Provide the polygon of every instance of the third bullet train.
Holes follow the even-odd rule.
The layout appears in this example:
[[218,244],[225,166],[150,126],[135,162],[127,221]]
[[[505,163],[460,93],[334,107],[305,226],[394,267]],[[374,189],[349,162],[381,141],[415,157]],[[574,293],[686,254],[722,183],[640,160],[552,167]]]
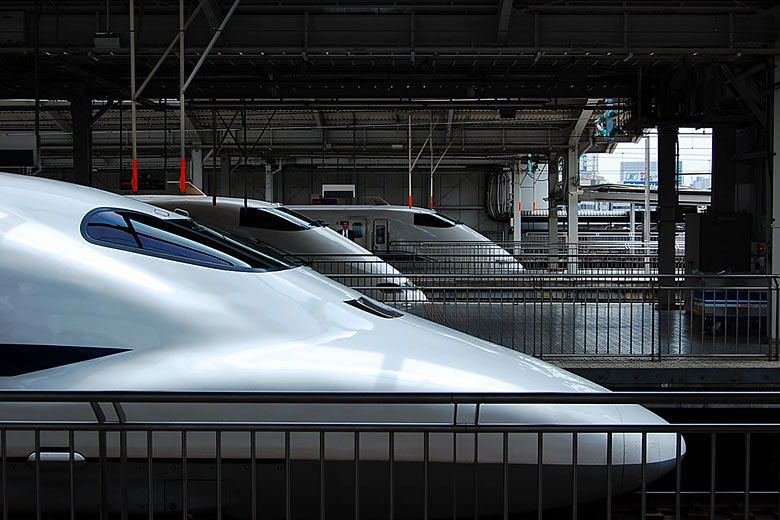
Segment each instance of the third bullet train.
[[[305,267],[295,267],[184,216],[105,191],[44,179],[0,173],[0,350],[5,358],[0,373],[0,389],[75,391],[168,391],[445,393],[608,392],[602,387],[544,362],[382,305]],[[247,491],[251,467],[257,469],[259,496],[270,502],[286,490],[300,494],[319,487],[320,471],[327,472],[328,486],[345,485],[341,471],[353,478],[354,437],[348,433],[328,434],[324,468],[316,464],[320,448],[318,434],[293,433],[288,443],[283,435],[257,434],[256,467],[247,462],[248,432],[221,437],[223,503],[227,516],[249,518]],[[378,518],[387,514],[371,508],[387,498],[387,484],[400,496],[406,492],[422,497],[422,463],[430,464],[431,516],[452,516],[451,505],[457,485],[472,489],[471,476],[474,435],[396,433],[391,445],[396,479],[388,484],[388,434],[366,433],[359,438],[361,517]],[[336,404],[257,406],[134,404],[125,406],[126,421],[305,421],[398,424],[452,424],[452,406],[428,404],[382,405]],[[510,433],[506,445],[511,509],[519,512],[536,504],[535,478],[543,475],[545,506],[566,505],[573,447],[571,433],[545,433],[541,457],[543,474],[537,463],[538,436],[533,433]],[[127,437],[126,456],[132,463],[124,489],[130,514],[144,515],[150,480],[154,479],[153,513],[180,513],[182,444],[179,434],[155,433],[152,454],[144,432]],[[635,424],[662,425],[666,422],[640,405],[488,404],[465,415],[480,425],[601,425],[612,428]],[[577,460],[580,499],[594,499],[637,488],[641,477],[641,434],[617,431],[611,434],[612,490],[606,491],[607,433],[592,432],[578,435]],[[68,438],[43,431],[38,449],[30,432],[9,431],[3,450],[8,462],[9,508],[12,514],[30,512],[34,475],[35,450],[56,452],[68,446]],[[201,491],[214,483],[214,434],[195,433],[187,437],[187,471],[194,482],[188,496],[189,512],[196,518],[212,515],[213,495]],[[478,433],[479,482],[492,482],[479,499],[480,514],[500,515],[502,501],[485,498],[502,487],[502,435]],[[0,404],[0,421],[38,420],[76,422],[93,417],[89,408],[76,403]],[[684,450],[673,433],[648,433],[646,477],[650,481],[666,473]],[[92,476],[100,452],[96,435],[76,433],[73,449],[79,453],[78,479]],[[56,486],[67,487],[68,472],[44,471],[55,487],[47,496],[46,513],[67,511],[67,500],[59,501]],[[417,498],[397,503],[395,517],[413,517]],[[107,458],[118,457],[118,435],[107,435]],[[288,506],[289,517],[305,517],[306,499]],[[86,494],[75,508],[92,510]],[[430,442],[429,458],[423,461],[423,442]],[[277,515],[270,504],[263,509],[265,518]]]
[[357,242],[397,267],[405,273],[486,274],[518,274],[524,271],[522,263],[506,250],[473,229],[436,211],[422,208],[390,205],[386,203],[373,205],[289,205],[288,208],[313,219],[324,221],[338,229],[342,221],[348,221]]

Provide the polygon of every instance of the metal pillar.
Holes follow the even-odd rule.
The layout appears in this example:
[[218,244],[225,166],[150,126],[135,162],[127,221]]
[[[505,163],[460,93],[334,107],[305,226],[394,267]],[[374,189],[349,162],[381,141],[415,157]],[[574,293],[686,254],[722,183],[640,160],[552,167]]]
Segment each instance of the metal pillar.
[[[774,88],[772,102],[773,117],[771,130],[773,150],[774,151],[771,163],[772,216],[770,241],[771,267],[770,274],[780,274],[780,97],[777,89]],[[771,323],[769,335],[774,340],[775,356],[780,356],[780,348],[777,344],[777,318],[777,309],[780,304],[774,290],[771,303],[770,316]],[[780,57],[774,56],[774,84],[780,80]],[[780,17],[776,16],[775,25],[780,25]],[[779,37],[777,43],[780,43]]]
[[[658,229],[659,233],[658,256],[659,274],[663,276],[660,281],[662,286],[672,286],[674,281],[672,276],[675,271],[675,227],[678,199],[676,186],[677,180],[677,128],[672,126],[663,126],[658,129]],[[662,309],[667,309],[674,305],[671,291],[662,292],[660,304]]]
[[185,79],[185,43],[184,39],[185,35],[184,0],[179,0],[179,65],[180,83],[179,87],[180,117],[180,173],[179,184],[180,192],[184,193],[186,189],[186,170],[185,147],[185,89],[184,85]]
[[133,193],[138,191],[137,145],[136,118],[136,81],[135,58],[135,15],[134,0],[130,0],[129,6],[130,16],[130,72],[131,94],[131,129],[132,151],[132,174],[131,185]]
[[193,185],[202,191],[204,191],[203,165],[203,152],[201,148],[191,150],[192,161],[191,161],[192,181]]
[[650,188],[651,172],[650,149],[650,138],[649,134],[645,134],[645,171],[644,194],[643,234],[643,239],[646,252],[650,246],[650,218],[651,214],[650,201]]
[[722,125],[713,128],[712,147],[712,199],[711,212],[716,213],[733,213],[736,209],[736,129],[734,125]]
[[212,204],[216,207],[217,201],[217,152],[216,154],[217,143],[216,110],[212,108],[212,149],[210,153],[212,154],[212,167],[210,189],[212,197]]
[[412,170],[413,166],[412,159],[412,116],[410,112],[408,115],[408,200],[409,208],[412,208]]
[[80,92],[70,100],[70,112],[72,120],[73,136],[73,173],[70,181],[90,187],[92,174],[91,153],[91,101],[85,92]]
[[521,188],[521,195],[520,199],[523,205],[526,210],[535,210],[535,182],[533,177],[531,174],[530,165],[527,165],[522,173]]
[[430,119],[429,139],[430,157],[430,179],[429,194],[430,204],[429,209],[433,210],[434,175],[434,168],[435,170],[434,161],[433,136],[433,117],[431,112]]
[[522,225],[521,210],[522,212],[521,189],[523,172],[522,170],[523,166],[522,163],[518,162],[517,167],[513,169],[512,182],[513,204],[513,242],[520,242],[522,235]]
[[273,202],[273,175],[272,168],[271,164],[267,163],[265,165],[265,200],[268,202]]
[[651,168],[650,153],[650,136],[647,132],[644,137],[645,145],[645,153],[644,157],[645,163],[644,189],[643,214],[643,226],[642,235],[645,273],[649,274],[651,269],[650,254],[650,238],[651,218],[650,195]]
[[549,158],[548,171],[548,216],[549,270],[558,270],[558,219],[557,208],[558,202],[555,196],[555,188],[558,181],[558,155],[551,153]]
[[579,193],[580,182],[579,175],[579,155],[576,148],[570,147],[568,150],[566,166],[568,178],[568,203],[567,207],[568,225],[568,251],[569,255],[567,271],[572,274],[577,272],[578,232],[578,215]]
[[[770,253],[771,251],[771,274],[780,274],[780,96],[775,88],[773,95],[773,124],[772,131],[774,152],[772,162],[772,216]],[[780,57],[775,56],[774,81],[776,82],[780,80]],[[774,332],[774,323],[772,329]]]
[[629,241],[633,242],[635,240],[636,222],[635,207],[635,203],[631,202],[630,205],[630,209],[629,214],[630,218],[629,233]]

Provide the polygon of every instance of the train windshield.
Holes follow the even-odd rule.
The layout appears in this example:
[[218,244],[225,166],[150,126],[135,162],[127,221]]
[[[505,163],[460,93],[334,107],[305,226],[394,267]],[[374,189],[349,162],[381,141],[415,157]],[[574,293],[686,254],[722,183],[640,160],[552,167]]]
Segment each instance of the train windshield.
[[90,213],[85,218],[83,226],[85,237],[93,243],[192,264],[225,269],[274,271],[292,267],[289,263],[269,253],[240,242],[217,231],[197,223],[190,219],[161,219],[147,214],[118,209],[101,209]]
[[456,221],[437,213],[414,213],[414,225],[417,226],[427,227],[444,228],[454,227],[457,223]]
[[239,226],[279,231],[298,231],[310,229],[316,226],[316,223],[305,217],[289,210],[285,210],[282,208],[264,208],[242,207],[240,211],[239,220]]

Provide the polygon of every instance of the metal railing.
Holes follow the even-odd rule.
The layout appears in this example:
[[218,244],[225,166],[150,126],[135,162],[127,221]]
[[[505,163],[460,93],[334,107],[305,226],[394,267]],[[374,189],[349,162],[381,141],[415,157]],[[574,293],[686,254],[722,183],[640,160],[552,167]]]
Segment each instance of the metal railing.
[[[724,355],[778,359],[780,277],[772,275],[696,275],[683,273],[682,257],[678,257],[676,275],[658,275],[656,255],[580,254],[568,257],[563,252],[555,257],[557,269],[550,269],[550,257],[546,251],[512,256],[493,245],[475,246],[471,254],[458,249],[446,251],[447,244],[427,245],[415,255],[388,257],[392,264],[368,259],[364,256],[309,255],[310,265],[322,273],[373,298],[466,333],[538,357],[641,357],[656,360],[671,356],[720,357]],[[521,258],[524,269],[520,269],[516,259]],[[575,264],[574,274],[566,270]]]
[[[779,355],[780,319],[777,302],[780,296],[780,278],[772,275],[613,275],[604,276],[510,274],[486,275],[422,274],[408,276],[415,285],[414,291],[425,294],[426,302],[403,298],[405,287],[386,299],[387,303],[468,334],[538,357],[641,357],[657,360],[667,357],[705,357],[740,356],[777,360]],[[364,275],[342,275],[353,280],[351,285],[358,290],[371,289],[356,282]]]
[[[565,272],[584,274],[633,274],[658,272],[658,251],[656,242],[648,245],[640,242],[596,241],[578,243],[576,246],[561,242],[554,244],[530,241],[518,242],[424,242],[394,241],[387,252],[379,254],[402,273],[426,273],[489,274],[499,272],[517,272],[519,263],[524,270],[536,273],[553,272]],[[684,246],[675,249],[675,272],[684,273]]]
[[[780,502],[778,487],[780,424],[731,421],[672,424],[537,424],[482,421],[485,412],[493,405],[592,405],[637,404],[662,406],[759,405],[775,411],[780,404],[780,392],[531,393],[479,394],[421,393],[89,392],[0,391],[0,508],[3,518],[102,518],[156,517],[269,518],[509,518],[521,512],[543,518],[645,518],[650,511],[674,517],[721,518],[724,512],[747,520],[753,514],[777,512]],[[442,420],[360,420],[363,409],[384,409],[443,406]],[[673,449],[665,477],[650,467],[652,441],[665,434]],[[613,455],[617,441],[637,452],[620,473]],[[282,421],[267,412],[273,405],[289,413],[302,405],[307,413]],[[332,417],[315,420],[312,411],[328,409]],[[604,456],[595,464],[592,459],[595,445]],[[515,452],[526,453],[529,460],[519,465]],[[42,417],[32,419],[24,413],[40,409]],[[629,468],[637,478],[626,480]],[[161,420],[161,412],[175,412]]]

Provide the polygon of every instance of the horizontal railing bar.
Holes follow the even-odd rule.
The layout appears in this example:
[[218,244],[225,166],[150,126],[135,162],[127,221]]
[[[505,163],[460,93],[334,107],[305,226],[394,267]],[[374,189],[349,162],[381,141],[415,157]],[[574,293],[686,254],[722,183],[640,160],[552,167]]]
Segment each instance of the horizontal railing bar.
[[48,422],[0,422],[0,431],[75,431],[104,432],[140,431],[237,432],[322,432],[346,433],[351,432],[456,433],[570,433],[728,433],[780,433],[780,423],[727,423],[707,424],[703,423],[683,424],[486,424],[396,423],[340,423],[224,422],[210,422],[128,422],[124,423]]
[[727,404],[780,404],[780,391],[766,391],[744,392],[733,391],[713,392],[594,392],[583,393],[545,392],[480,393],[420,393],[388,392],[216,392],[209,391],[199,392],[102,391],[68,391],[0,390],[0,402],[66,402],[75,403],[108,402],[131,403],[191,403],[278,404],[282,403],[299,404]]
[[[660,279],[665,280],[670,279],[683,280],[687,279],[700,280],[716,279],[763,280],[780,281],[780,277],[769,275],[721,275],[717,276],[707,275],[694,275],[682,273],[669,274],[645,273],[597,273],[593,274],[553,273],[540,274],[523,272],[489,273],[424,273],[414,272],[412,273],[343,273],[343,276],[358,277],[391,277],[408,278],[413,277],[495,279],[507,278],[520,279],[576,279],[597,280],[601,278],[640,279]],[[693,286],[690,288],[713,290],[728,290],[734,286]],[[751,286],[755,289],[762,287],[756,286]]]

